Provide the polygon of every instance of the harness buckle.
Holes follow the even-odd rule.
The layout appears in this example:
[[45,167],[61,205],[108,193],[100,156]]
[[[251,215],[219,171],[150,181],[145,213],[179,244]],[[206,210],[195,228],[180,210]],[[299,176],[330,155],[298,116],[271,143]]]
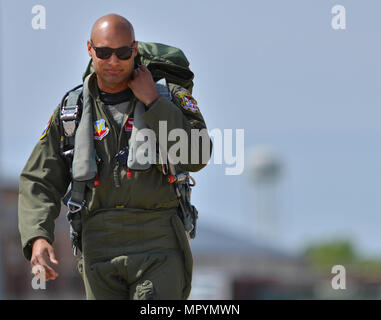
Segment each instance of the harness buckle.
[[61,116],[62,124],[64,129],[64,133],[66,137],[70,137],[74,135],[76,127],[76,123],[78,122],[79,109],[78,105],[74,105],[76,106],[63,106],[61,112]]

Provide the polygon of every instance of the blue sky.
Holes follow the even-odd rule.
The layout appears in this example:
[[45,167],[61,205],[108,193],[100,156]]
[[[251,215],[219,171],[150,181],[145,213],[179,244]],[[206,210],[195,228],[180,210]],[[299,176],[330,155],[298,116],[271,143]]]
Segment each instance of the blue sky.
[[[2,0],[1,25],[2,50],[1,55],[1,173],[8,178],[17,178],[51,114],[65,92],[79,83],[88,60],[86,44],[92,24],[100,16],[113,12],[123,15],[133,23],[137,40],[159,42],[180,47],[187,56],[195,75],[194,95],[210,129],[245,129],[245,151],[255,146],[267,145],[279,156],[284,166],[284,174],[278,188],[278,236],[269,241],[295,251],[310,241],[338,237],[350,237],[364,254],[381,255],[381,200],[380,193],[381,153],[378,147],[380,138],[381,32],[381,3],[377,1],[280,0],[234,1],[111,1],[50,1]],[[195,176],[199,185],[193,191],[193,199],[200,212],[200,223],[213,224],[237,233],[255,234],[255,189],[246,172],[238,176],[225,176],[225,166],[211,164]],[[331,25],[331,7],[341,3],[346,9],[347,30],[332,30]],[[31,9],[37,3],[46,7],[46,30],[33,30]]]

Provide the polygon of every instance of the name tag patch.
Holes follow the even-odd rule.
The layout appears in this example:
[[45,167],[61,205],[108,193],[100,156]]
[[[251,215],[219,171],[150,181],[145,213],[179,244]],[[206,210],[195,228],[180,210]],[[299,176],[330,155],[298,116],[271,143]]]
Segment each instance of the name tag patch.
[[134,122],[134,118],[128,118],[125,125],[125,131],[127,132],[131,132],[133,127]]

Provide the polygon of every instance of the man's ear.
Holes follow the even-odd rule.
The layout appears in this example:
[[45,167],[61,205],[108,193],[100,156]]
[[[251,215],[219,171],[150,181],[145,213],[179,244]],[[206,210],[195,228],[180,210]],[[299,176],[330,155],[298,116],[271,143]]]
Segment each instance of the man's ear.
[[92,47],[90,42],[91,41],[87,40],[87,46],[88,52],[90,57],[92,57],[91,51]]
[[135,42],[134,56],[135,58],[138,52],[138,41],[135,41]]

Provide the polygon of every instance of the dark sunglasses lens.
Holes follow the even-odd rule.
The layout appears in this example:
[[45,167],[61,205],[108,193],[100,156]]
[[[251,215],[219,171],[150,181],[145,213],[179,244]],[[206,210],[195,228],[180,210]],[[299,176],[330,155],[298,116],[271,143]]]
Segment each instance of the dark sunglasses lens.
[[105,47],[101,47],[96,49],[96,56],[101,59],[107,59],[111,57],[112,53],[112,49],[110,48]]
[[130,58],[132,54],[132,49],[128,47],[123,47],[116,49],[116,54],[118,58],[122,60],[126,60]]

